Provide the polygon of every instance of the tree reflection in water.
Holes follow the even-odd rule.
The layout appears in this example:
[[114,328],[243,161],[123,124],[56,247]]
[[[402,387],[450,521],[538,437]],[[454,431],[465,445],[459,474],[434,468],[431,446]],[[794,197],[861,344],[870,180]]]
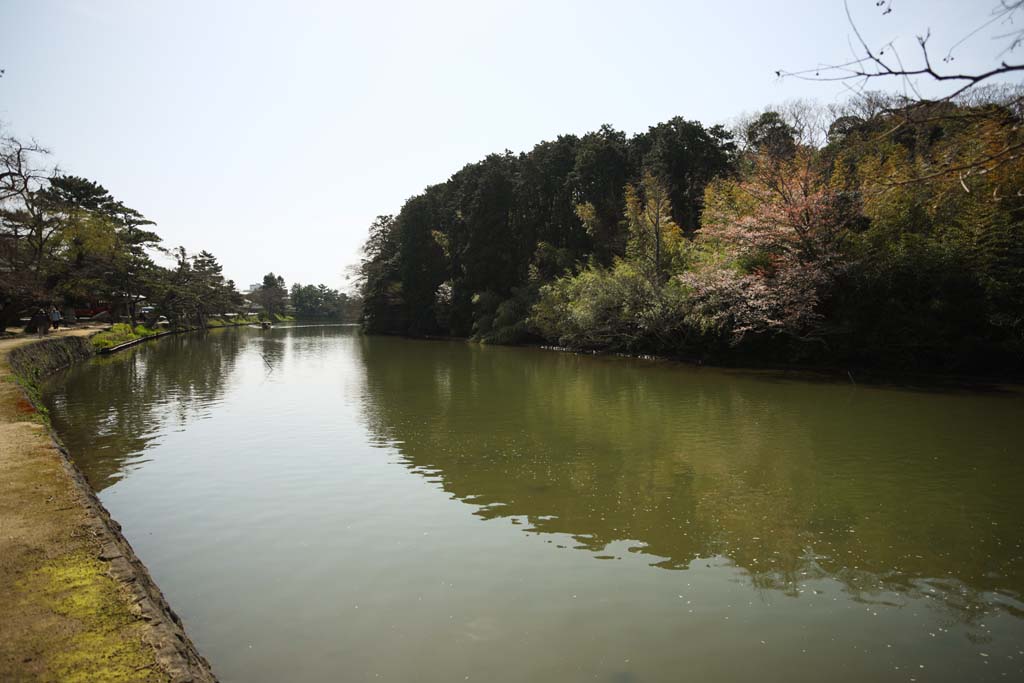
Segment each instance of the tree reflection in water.
[[[173,335],[113,355],[97,357],[87,365],[73,368],[49,379],[46,394],[56,432],[76,441],[69,444],[78,464],[95,490],[102,491],[122,478],[130,468],[146,462],[146,447],[166,429],[183,429],[190,421],[208,416],[212,406],[220,402],[230,381],[236,359],[247,341],[231,330],[217,330],[204,334]],[[69,375],[87,373],[89,383],[68,381]],[[95,425],[95,429],[83,434],[76,425]],[[120,366],[117,372],[102,371],[103,366]]]
[[[949,619],[974,624],[998,610],[1022,617],[1022,524],[1018,486],[1022,473],[1013,444],[1024,442],[1019,397],[935,395],[829,384],[779,381],[777,376],[729,373],[648,362],[469,346],[453,354],[450,344],[422,342],[415,357],[395,353],[400,340],[366,338],[360,346],[367,379],[363,400],[365,418],[377,440],[399,449],[410,469],[437,481],[456,498],[473,505],[481,519],[510,518],[528,532],[570,536],[575,547],[602,559],[615,559],[609,549],[628,542],[630,551],[650,555],[652,567],[684,570],[700,559],[721,558],[745,571],[754,587],[795,597],[815,591],[810,585],[831,581],[860,603],[901,605],[924,596],[948,611]],[[1003,431],[990,431],[994,419]]]

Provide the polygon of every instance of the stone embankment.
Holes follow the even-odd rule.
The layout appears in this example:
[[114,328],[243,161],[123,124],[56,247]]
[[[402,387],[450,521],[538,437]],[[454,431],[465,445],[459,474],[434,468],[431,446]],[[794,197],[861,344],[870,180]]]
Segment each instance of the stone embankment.
[[38,397],[39,381],[47,375],[93,355],[87,330],[70,330],[42,339],[0,339],[0,681],[132,681],[213,682],[215,676],[186,634],[182,624],[123,535],[51,431]]

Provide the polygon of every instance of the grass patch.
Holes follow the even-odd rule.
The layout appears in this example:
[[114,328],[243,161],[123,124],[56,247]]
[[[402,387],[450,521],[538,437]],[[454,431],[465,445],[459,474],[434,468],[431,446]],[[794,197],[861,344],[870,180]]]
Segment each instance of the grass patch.
[[125,323],[118,323],[113,325],[109,331],[102,332],[91,337],[91,342],[95,348],[99,350],[111,348],[128,342],[158,334],[160,332],[140,324],[134,327]]
[[237,315],[224,318],[216,317],[208,319],[206,323],[206,328],[215,328],[235,326],[246,324],[259,323],[260,321],[259,316],[254,316]]
[[[27,403],[35,409],[31,412],[25,411],[22,415],[29,416],[31,420],[50,427],[49,412],[42,400],[41,391],[41,385],[42,373],[39,368],[35,367],[26,372],[20,373],[9,367],[10,374],[5,376],[3,380],[12,382],[21,387],[27,397]],[[0,367],[0,373],[8,368]]]
[[[126,323],[117,323],[112,326],[110,330],[93,335],[90,340],[95,349],[104,350],[143,338],[159,334],[166,330],[148,328],[140,323],[134,327]],[[206,329],[213,329],[251,323],[258,323],[260,319],[256,316],[235,316],[229,319],[214,317],[208,318],[205,322]],[[294,320],[289,317],[279,317],[280,320]]]

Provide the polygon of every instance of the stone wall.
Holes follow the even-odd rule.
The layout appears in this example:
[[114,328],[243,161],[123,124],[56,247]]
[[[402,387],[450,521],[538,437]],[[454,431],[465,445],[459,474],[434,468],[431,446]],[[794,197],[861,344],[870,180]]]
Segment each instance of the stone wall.
[[[200,654],[185,632],[182,622],[170,606],[145,567],[122,534],[119,524],[112,519],[56,435],[51,432],[54,444],[61,457],[61,465],[71,480],[78,499],[88,518],[92,533],[100,547],[99,560],[105,564],[107,573],[124,587],[131,601],[130,610],[145,626],[145,639],[154,649],[158,666],[172,683],[213,683],[217,680],[208,663]],[[8,351],[7,361],[16,379],[37,409],[45,416],[45,411],[39,402],[39,382],[47,375],[92,357],[96,351],[86,336],[55,336],[19,346]]]

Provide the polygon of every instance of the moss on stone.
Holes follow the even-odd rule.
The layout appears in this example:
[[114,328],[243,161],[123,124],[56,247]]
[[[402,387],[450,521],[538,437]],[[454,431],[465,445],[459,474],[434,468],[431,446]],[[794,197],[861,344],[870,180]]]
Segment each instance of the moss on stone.
[[72,639],[70,648],[56,657],[52,668],[57,680],[69,683],[91,683],[97,681],[113,683],[162,680],[151,667],[155,666],[151,652],[145,653],[138,644],[127,642],[111,636],[91,632],[80,634]]
[[39,601],[54,612],[71,619],[80,627],[73,632],[58,636],[64,641],[55,649],[52,642],[38,649],[52,654],[47,663],[47,670],[54,680],[71,682],[100,681],[122,682],[164,680],[153,668],[155,662],[153,649],[144,642],[136,627],[138,621],[125,607],[126,596],[117,582],[106,573],[104,563],[84,553],[74,553],[46,563],[31,572],[18,585],[26,601]]

